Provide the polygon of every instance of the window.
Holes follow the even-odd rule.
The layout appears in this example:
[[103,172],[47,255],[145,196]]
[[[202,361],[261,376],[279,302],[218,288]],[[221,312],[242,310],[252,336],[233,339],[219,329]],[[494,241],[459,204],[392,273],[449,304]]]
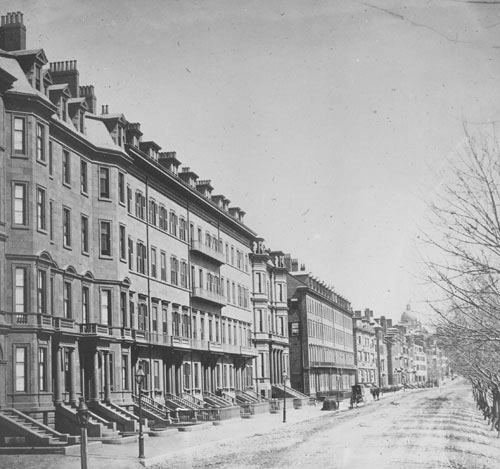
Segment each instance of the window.
[[151,250],[151,276],[155,278],[157,277],[157,259],[156,248],[152,247]]
[[148,312],[147,307],[145,303],[140,303],[138,306],[138,328],[141,330],[145,330],[149,329],[148,324]]
[[145,215],[145,198],[140,192],[136,192],[136,206],[135,213],[136,217],[141,218],[139,219],[144,219]]
[[173,325],[172,323],[173,330],[172,332],[174,336],[179,336],[180,326],[180,316],[178,312],[174,310],[173,315]]
[[51,141],[49,141],[49,175],[52,176],[53,176],[53,142]]
[[38,314],[47,315],[47,272],[44,270],[38,270],[37,287],[37,298]]
[[122,291],[121,293],[120,291],[120,304],[121,320],[122,324],[120,324],[124,327],[128,327],[127,322],[128,324],[127,318],[128,314],[127,313],[127,293]]
[[72,286],[70,282],[64,282],[63,291],[63,314],[65,318],[71,318],[72,316]]
[[182,260],[180,266],[180,279],[181,287],[186,288],[188,288],[188,276],[187,274],[188,270],[188,266],[186,261]]
[[172,255],[171,260],[171,283],[174,285],[178,285],[178,281],[179,263],[178,259]]
[[26,184],[22,183],[14,183],[14,201],[13,212],[14,224],[26,226],[27,224],[27,202],[26,200],[27,188]]
[[105,167],[99,167],[99,198],[110,199],[110,172],[109,168]]
[[62,161],[62,176],[63,184],[68,185],[72,184],[71,183],[71,167],[70,152],[67,150],[63,150]]
[[37,229],[45,231],[46,229],[46,191],[41,188],[37,188]]
[[154,304],[153,303],[152,310],[152,328],[153,332],[158,332],[158,305]]
[[164,207],[160,205],[159,208],[159,228],[162,230],[166,231],[168,230],[167,217],[167,212],[165,208],[166,207]]
[[39,348],[39,391],[44,392],[48,391],[48,379],[47,372],[48,352],[47,348]]
[[90,321],[90,294],[89,287],[83,285],[82,290],[82,314],[83,322],[85,323],[89,323]]
[[118,176],[118,187],[119,197],[119,201],[121,204],[125,204],[125,176],[123,173],[119,173]]
[[25,118],[19,117],[14,117],[14,153],[19,154],[25,154],[26,146],[26,125],[25,127],[26,122]]
[[170,234],[174,236],[177,236],[177,217],[175,213],[174,211],[170,212]]
[[122,355],[122,388],[123,390],[127,390],[129,389],[129,385],[128,364],[128,355]]
[[[28,311],[27,301],[28,299],[27,293],[28,291],[27,276],[27,272],[28,272],[26,267],[15,267],[15,300],[14,309],[16,313],[24,313]],[[25,319],[24,315],[17,315],[17,321],[19,322]]]
[[192,337],[193,339],[197,339],[197,320],[196,316],[192,316],[192,327],[191,325]]
[[16,360],[15,369],[15,392],[27,392],[27,385],[28,381],[27,372],[27,347],[16,347],[15,362]]
[[67,120],[67,101],[65,98],[61,98],[60,103],[60,114],[59,114],[62,120],[65,121]]
[[63,208],[63,244],[66,248],[71,246],[71,213],[70,209],[66,208]]
[[129,236],[128,241],[128,259],[129,269],[132,270],[133,268],[134,249],[133,248],[134,245],[132,240]]
[[155,360],[154,363],[154,388],[156,389],[160,389],[160,362],[157,360]]
[[111,255],[111,222],[107,221],[100,221],[100,252],[101,256],[105,256],[110,257]]
[[126,260],[126,235],[125,226],[120,224],[119,229],[119,245],[120,259],[122,260]]
[[162,330],[163,334],[167,334],[167,315],[168,317],[167,309],[168,308],[164,307],[162,309]]
[[81,159],[80,170],[81,193],[86,194],[88,193],[88,165],[86,161],[82,160]]
[[181,217],[179,223],[179,236],[181,240],[186,241],[187,234],[186,227],[187,227],[185,219]]
[[35,89],[39,90],[37,91],[42,91],[41,82],[41,68],[37,65],[35,63],[34,68],[35,74]]
[[100,295],[100,310],[101,312],[100,323],[106,325],[112,325],[112,319],[111,296],[111,290],[105,289],[106,290],[101,290]]
[[149,202],[149,223],[154,226],[158,225],[157,224],[157,205],[155,201],[151,200]]
[[54,315],[54,309],[55,311],[54,304],[55,306],[54,283],[54,277],[55,276],[51,275],[50,280],[50,296],[51,300],[50,305],[50,314],[53,315]]
[[167,272],[166,274],[167,269],[166,262],[167,264],[166,258],[166,254],[165,252],[161,252],[160,257],[160,272],[161,280],[166,282],[167,280]]
[[130,187],[128,185],[127,188],[127,210],[130,215],[132,212],[132,191]]
[[205,321],[203,317],[201,317],[200,320],[200,340],[204,341],[205,339]]
[[134,314],[135,306],[133,301],[131,300],[129,300],[129,304],[130,322],[130,327],[133,328],[135,327],[135,319]]
[[79,130],[81,133],[85,133],[85,114],[83,110],[80,110],[79,113]]
[[42,162],[46,162],[45,145],[45,129],[43,125],[39,123],[37,125],[37,138],[36,142],[37,146],[36,149],[37,159]]
[[87,254],[88,254],[89,250],[89,238],[88,221],[88,217],[83,215],[81,217],[81,247],[82,253]]
[[147,256],[146,251],[146,247],[143,243],[139,242],[137,242],[137,272],[143,274],[147,273],[146,272],[146,260]]

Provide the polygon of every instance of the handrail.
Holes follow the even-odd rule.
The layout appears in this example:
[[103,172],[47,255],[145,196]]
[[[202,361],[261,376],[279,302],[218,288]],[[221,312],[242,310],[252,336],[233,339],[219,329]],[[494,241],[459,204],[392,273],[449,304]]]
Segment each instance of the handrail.
[[192,403],[185,399],[181,397],[174,395],[170,393],[166,393],[166,398],[181,406],[185,406],[186,408],[191,410],[195,410],[199,409],[199,406],[193,403]]
[[[159,417],[164,418],[168,418],[170,411],[167,407],[160,403],[154,400],[147,396],[142,396],[141,401],[141,405]],[[132,398],[135,404],[139,405],[139,397],[135,395],[132,395]]]
[[183,393],[181,397],[182,398],[187,400],[198,406],[199,408],[203,408],[203,401],[192,395],[188,393]]

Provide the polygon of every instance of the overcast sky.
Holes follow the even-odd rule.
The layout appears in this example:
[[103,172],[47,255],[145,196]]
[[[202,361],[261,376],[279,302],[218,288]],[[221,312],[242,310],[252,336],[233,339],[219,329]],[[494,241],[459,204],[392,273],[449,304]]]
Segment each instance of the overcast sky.
[[247,212],[246,223],[266,239],[267,247],[288,251],[316,275],[332,285],[358,309],[372,308],[375,314],[398,318],[408,302],[416,310],[423,309],[426,295],[418,277],[421,270],[415,248],[417,233],[426,226],[427,205],[440,189],[448,158],[463,144],[463,122],[478,128],[500,120],[500,6],[486,1],[370,1],[334,0],[191,1],[3,0],[3,12],[22,10],[28,30],[28,48],[43,47],[50,61],[77,59],[81,84],[94,84],[99,106],[107,103],[111,112],[123,112],[128,120],[141,122],[145,140],[155,140],[165,152],[175,150],[183,165],[192,167],[202,179],[211,179],[213,187]]

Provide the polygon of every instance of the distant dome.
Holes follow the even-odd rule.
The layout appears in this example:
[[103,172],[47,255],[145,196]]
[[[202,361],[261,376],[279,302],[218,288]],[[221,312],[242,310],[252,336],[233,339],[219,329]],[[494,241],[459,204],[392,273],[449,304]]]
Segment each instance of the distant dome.
[[410,305],[407,305],[406,309],[402,314],[400,323],[405,324],[419,324],[419,321],[417,316],[416,313],[412,312],[410,308]]

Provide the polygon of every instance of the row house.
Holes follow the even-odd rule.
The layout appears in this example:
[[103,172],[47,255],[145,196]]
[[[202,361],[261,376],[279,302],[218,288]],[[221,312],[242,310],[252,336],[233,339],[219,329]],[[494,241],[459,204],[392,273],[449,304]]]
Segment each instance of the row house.
[[332,395],[342,395],[350,390],[355,381],[356,373],[353,338],[353,312],[350,302],[340,295],[331,287],[305,270],[303,265],[299,271],[297,261],[286,257],[288,271],[287,282],[289,309],[289,330],[291,386],[310,396],[321,397]]
[[[254,360],[258,354],[253,342],[254,312],[249,294],[254,292],[250,255],[256,234],[244,224],[244,211],[231,205],[226,196],[213,194],[210,180],[202,180],[188,167],[182,167],[174,152],[162,152],[159,143],[145,140],[139,123],[129,121],[122,113],[112,113],[105,105],[99,114],[92,85],[80,85],[76,60],[49,63],[43,49],[27,50],[22,13],[13,13],[3,17],[0,29],[0,191],[0,279],[0,407],[14,407],[53,423],[57,405],[75,404],[80,397],[90,402],[103,400],[126,404],[137,392],[134,375],[140,365],[146,372],[145,386],[150,394],[191,395],[203,399],[205,393],[234,393],[254,387]],[[284,296],[271,307],[277,321],[273,328],[277,344],[287,335],[280,321],[286,317]],[[277,278],[284,278],[284,271],[280,269]],[[278,359],[286,363],[285,353]]]
[[284,374],[289,375],[288,311],[287,300],[287,270],[285,264],[285,256],[284,252],[266,250],[263,240],[259,238],[255,241],[250,258],[252,266],[252,288],[253,322],[254,326],[253,337],[258,354],[255,364],[255,388],[259,395],[267,398],[273,396],[273,388],[282,384]]
[[355,359],[357,367],[356,378],[356,384],[367,384],[379,386],[379,379],[377,353],[377,344],[375,327],[375,323],[373,319],[373,312],[366,308],[363,314],[361,311],[355,311],[353,319],[353,327],[354,349]]

